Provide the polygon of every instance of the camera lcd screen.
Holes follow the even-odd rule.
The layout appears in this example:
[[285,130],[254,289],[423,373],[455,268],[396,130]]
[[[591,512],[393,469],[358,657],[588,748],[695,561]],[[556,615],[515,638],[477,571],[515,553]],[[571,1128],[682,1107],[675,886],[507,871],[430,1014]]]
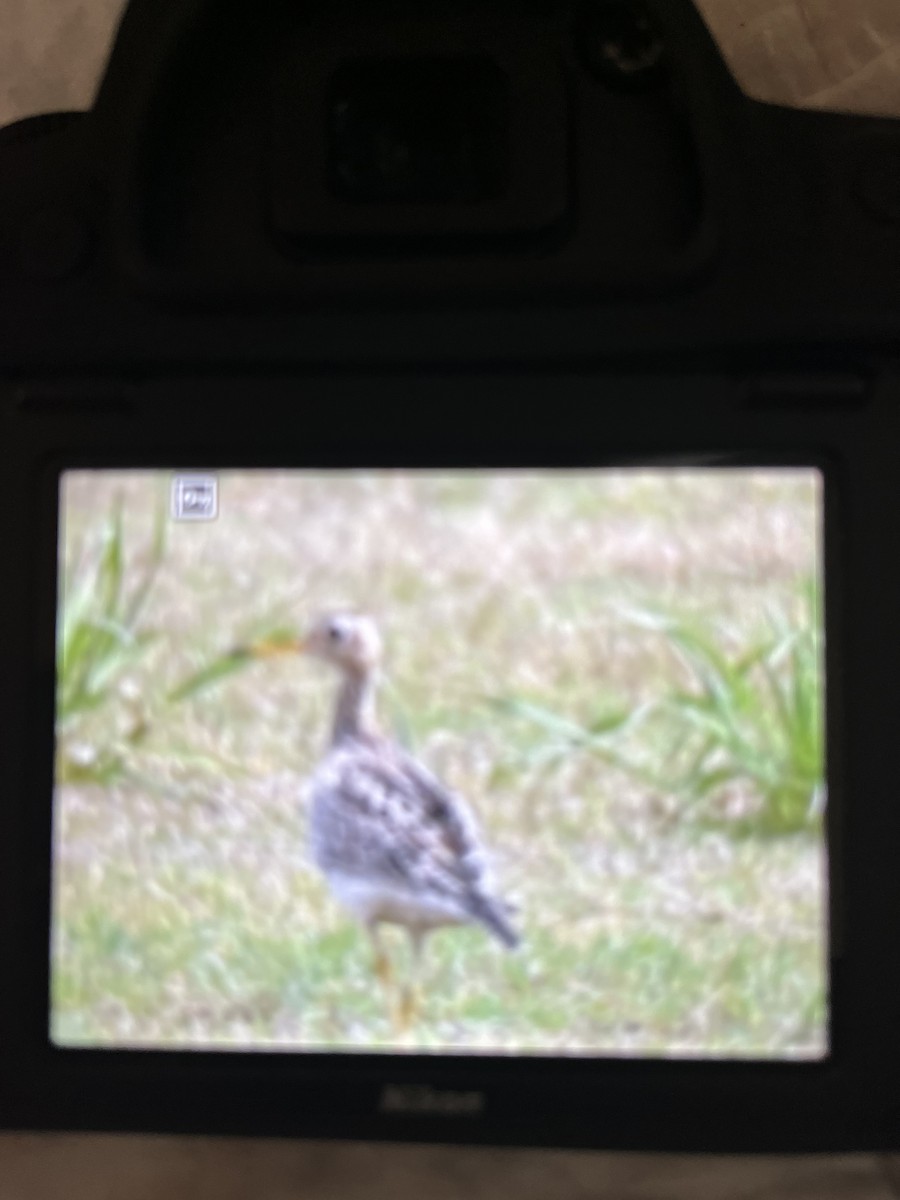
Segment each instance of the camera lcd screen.
[[65,1048],[409,1053],[815,1061],[828,1056],[828,894],[824,712],[823,476],[812,467],[569,470],[67,470],[60,476],[50,1039]]

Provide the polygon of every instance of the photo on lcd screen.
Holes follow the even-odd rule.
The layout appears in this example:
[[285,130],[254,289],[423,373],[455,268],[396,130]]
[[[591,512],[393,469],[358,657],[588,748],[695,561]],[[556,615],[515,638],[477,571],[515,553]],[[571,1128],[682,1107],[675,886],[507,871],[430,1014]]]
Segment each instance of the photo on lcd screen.
[[828,1055],[828,918],[824,759],[823,480],[815,468],[533,470],[523,471],[66,471],[61,477],[50,1037],[60,1047],[402,1052],[810,1060]]

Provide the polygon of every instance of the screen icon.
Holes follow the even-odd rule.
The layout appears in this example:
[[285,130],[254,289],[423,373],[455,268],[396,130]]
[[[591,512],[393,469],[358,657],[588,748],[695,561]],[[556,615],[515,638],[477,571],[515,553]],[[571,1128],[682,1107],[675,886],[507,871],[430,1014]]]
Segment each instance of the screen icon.
[[212,521],[218,516],[218,481],[215,475],[200,474],[176,475],[172,481],[171,504],[171,513],[174,520],[181,521]]

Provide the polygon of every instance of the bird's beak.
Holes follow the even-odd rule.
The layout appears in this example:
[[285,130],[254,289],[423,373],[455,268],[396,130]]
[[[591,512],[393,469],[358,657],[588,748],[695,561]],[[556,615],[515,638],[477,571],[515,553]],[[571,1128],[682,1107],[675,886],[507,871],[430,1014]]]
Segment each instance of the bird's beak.
[[271,637],[238,648],[238,653],[249,658],[260,659],[269,658],[289,654],[296,654],[305,653],[308,648],[308,639],[292,637]]

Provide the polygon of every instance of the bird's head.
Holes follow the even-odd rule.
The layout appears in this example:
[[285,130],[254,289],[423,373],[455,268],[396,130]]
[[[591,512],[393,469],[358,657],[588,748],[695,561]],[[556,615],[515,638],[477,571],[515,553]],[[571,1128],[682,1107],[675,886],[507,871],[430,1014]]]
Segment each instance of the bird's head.
[[348,612],[322,614],[312,625],[306,635],[300,638],[282,638],[265,640],[246,647],[243,652],[255,658],[264,658],[287,653],[304,653],[330,663],[345,672],[368,674],[377,668],[381,660],[382,644],[378,629],[373,619],[366,615]]
[[377,668],[381,661],[382,644],[378,629],[373,619],[363,614],[341,612],[322,615],[316,620],[298,648],[305,653],[328,662],[342,670],[367,673]]

